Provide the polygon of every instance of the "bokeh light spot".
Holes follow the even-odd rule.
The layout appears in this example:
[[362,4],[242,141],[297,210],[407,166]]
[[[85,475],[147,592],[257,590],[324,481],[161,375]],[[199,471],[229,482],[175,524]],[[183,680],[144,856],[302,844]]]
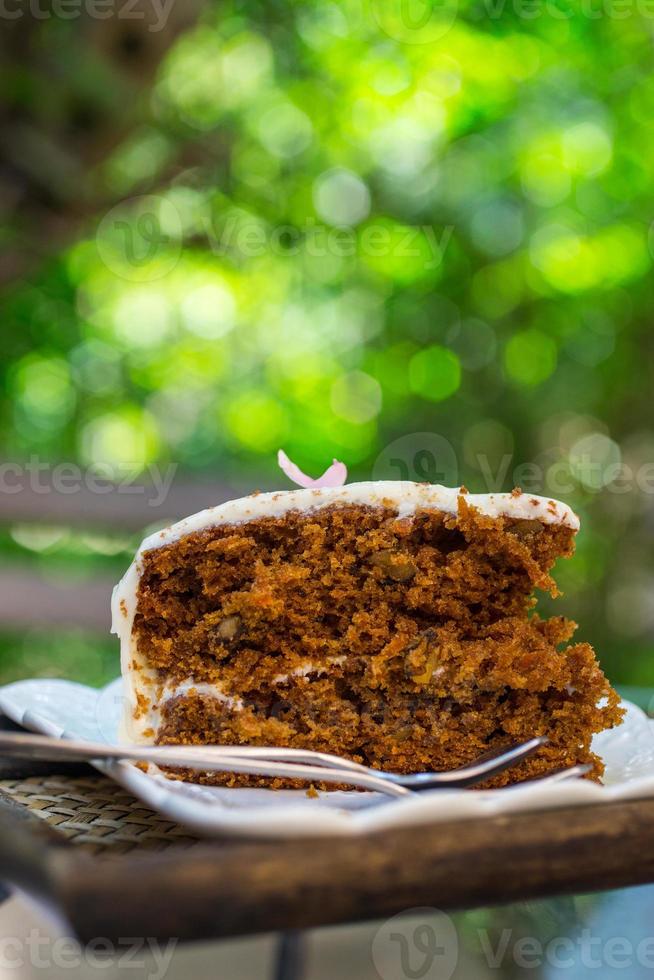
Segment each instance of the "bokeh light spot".
[[188,330],[200,337],[208,339],[217,339],[232,330],[235,324],[236,306],[232,292],[222,283],[211,283],[199,287],[186,295],[181,302],[181,312],[184,323]]
[[466,319],[453,326],[447,333],[447,341],[450,347],[458,356],[462,366],[467,370],[479,370],[492,362],[496,354],[497,344],[495,333],[492,327],[484,321],[477,319]]
[[621,461],[621,454],[620,447],[606,435],[599,432],[595,432],[582,437],[572,447],[569,454],[570,469],[573,474],[586,489],[596,491],[609,484],[616,478],[616,473]]
[[483,490],[489,492],[507,488],[510,481],[510,468],[514,446],[513,434],[504,424],[495,419],[485,419],[474,424],[466,431],[463,442],[463,450],[465,463],[481,473],[487,484],[482,485]]
[[307,148],[311,141],[313,130],[311,122],[306,114],[291,103],[282,103],[271,108],[260,117],[258,121],[257,132],[262,144],[274,155],[281,158],[291,158]]
[[138,474],[147,465],[156,459],[160,449],[159,437],[156,425],[150,415],[136,406],[126,406],[119,411],[107,413],[97,417],[85,425],[81,433],[81,455],[87,464],[105,466],[114,471],[117,479],[128,473]]
[[69,418],[75,406],[75,391],[71,381],[69,367],[63,359],[54,357],[43,357],[36,354],[30,354],[17,364],[14,373],[14,383],[18,408],[22,410],[32,423],[46,429],[59,428],[63,422]]
[[279,447],[285,438],[288,426],[286,413],[281,402],[260,391],[253,390],[243,392],[236,396],[228,406],[225,417],[229,431],[243,447],[258,452],[269,452]]
[[353,371],[338,378],[332,385],[330,400],[332,411],[340,418],[352,423],[359,424],[370,421],[379,414],[382,404],[382,395],[381,388],[377,380],[364,372],[360,371]]
[[119,296],[112,317],[115,336],[127,346],[148,348],[158,346],[170,335],[173,325],[172,310],[165,292],[152,288],[128,289]]
[[505,368],[508,375],[514,382],[526,386],[535,386],[546,380],[555,371],[557,360],[557,347],[554,340],[539,330],[534,328],[518,333],[511,337],[505,348],[504,359]]
[[370,141],[373,154],[379,166],[401,177],[410,177],[419,173],[430,161],[432,154],[432,144],[438,132],[438,126],[423,126],[409,117],[398,117],[377,130],[372,136]]
[[439,401],[447,399],[458,390],[461,380],[461,367],[459,359],[453,351],[439,345],[434,345],[416,353],[412,358],[409,365],[409,379],[411,391],[433,401]]
[[486,202],[475,209],[471,222],[471,234],[475,245],[490,255],[501,256],[514,251],[521,243],[524,230],[522,211],[515,201],[497,199]]
[[314,205],[317,213],[326,223],[339,226],[355,226],[369,215],[371,202],[368,187],[360,177],[351,171],[341,168],[335,168],[321,174],[314,183],[313,194]]
[[572,172],[586,176],[593,176],[604,171],[611,162],[612,154],[612,141],[604,128],[594,122],[583,122],[569,128],[564,132],[562,137],[563,159],[566,166]]

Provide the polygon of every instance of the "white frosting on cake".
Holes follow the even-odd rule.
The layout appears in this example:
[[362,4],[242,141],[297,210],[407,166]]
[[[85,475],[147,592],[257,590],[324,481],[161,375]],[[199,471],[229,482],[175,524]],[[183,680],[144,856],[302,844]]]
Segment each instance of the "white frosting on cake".
[[164,686],[158,703],[161,704],[178,696],[182,696],[192,691],[204,697],[211,697],[224,703],[233,710],[243,710],[243,703],[240,698],[235,698],[224,693],[219,685],[210,683],[196,682],[191,678],[185,681],[178,684],[168,685]]
[[348,659],[344,656],[328,658],[323,664],[312,663],[308,661],[295,668],[288,673],[275,675],[272,680],[272,685],[278,685],[286,683],[292,677],[305,677],[315,675],[323,675],[329,673],[329,666],[342,665]]
[[[418,510],[428,509],[452,514],[457,513],[460,498],[486,516],[536,520],[548,524],[562,524],[576,531],[580,521],[568,506],[558,501],[526,493],[473,494],[454,488],[400,481],[358,482],[338,487],[311,488],[257,494],[224,503],[197,513],[147,537],[142,543],[129,569],[114,590],[112,601],[112,630],[120,639],[125,702],[121,737],[130,742],[152,742],[151,730],[157,727],[160,681],[143,663],[132,637],[132,632],[143,553],[174,542],[187,535],[218,525],[243,523],[265,517],[279,518],[292,511],[307,513],[330,505],[351,504],[395,509],[399,519],[411,518]],[[193,687],[202,693],[225,698],[218,685],[194,684],[191,677],[181,688],[187,690]],[[137,694],[141,695],[141,708],[137,711]]]

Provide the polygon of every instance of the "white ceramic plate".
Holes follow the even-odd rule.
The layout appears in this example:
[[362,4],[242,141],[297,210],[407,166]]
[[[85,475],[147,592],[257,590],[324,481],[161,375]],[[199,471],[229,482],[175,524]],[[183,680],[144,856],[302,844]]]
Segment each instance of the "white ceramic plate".
[[[214,788],[168,780],[164,776],[147,774],[128,763],[111,763],[97,766],[157,812],[204,835],[285,838],[320,836],[351,836],[394,827],[409,826],[513,812],[546,809],[654,796],[654,724],[639,707],[626,701],[627,714],[622,725],[595,738],[594,747],[607,764],[604,787],[580,779],[551,785],[525,784],[501,790],[477,791],[461,790],[431,791],[396,800],[370,792],[329,792],[310,800],[304,791]],[[101,742],[115,742],[122,700],[121,680],[116,680],[101,691],[65,680],[36,679],[17,682],[0,688],[0,711],[25,728],[57,737],[80,737]]]

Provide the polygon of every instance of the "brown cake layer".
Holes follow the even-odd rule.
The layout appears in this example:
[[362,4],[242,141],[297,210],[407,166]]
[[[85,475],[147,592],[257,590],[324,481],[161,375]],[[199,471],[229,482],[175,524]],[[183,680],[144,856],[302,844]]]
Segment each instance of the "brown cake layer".
[[[576,625],[558,616],[545,622],[532,612],[534,588],[557,592],[549,572],[557,556],[572,554],[574,533],[567,525],[481,516],[461,499],[458,516],[427,509],[400,521],[392,509],[345,504],[327,506],[319,510],[208,528],[145,554],[134,627],[140,655],[165,683],[217,683],[229,702],[192,690],[164,702],[159,712],[158,743],[270,744],[330,751],[379,768],[402,772],[455,768],[496,747],[538,735],[549,735],[550,743],[521,766],[495,778],[491,785],[502,785],[580,762],[592,762],[594,779],[600,777],[603,765],[590,751],[591,735],[620,721],[618,698],[607,682],[588,643],[568,645]],[[271,785],[263,778],[213,774],[199,779],[231,785]]]

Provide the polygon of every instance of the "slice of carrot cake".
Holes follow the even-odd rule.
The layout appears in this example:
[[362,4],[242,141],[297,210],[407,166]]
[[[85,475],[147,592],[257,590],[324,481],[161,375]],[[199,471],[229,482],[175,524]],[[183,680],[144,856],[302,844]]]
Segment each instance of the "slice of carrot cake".
[[[602,673],[589,643],[570,643],[576,625],[563,617],[543,619],[534,610],[534,589],[558,593],[549,572],[558,556],[571,556],[579,519],[559,502],[519,492],[476,495],[465,490],[404,482],[369,482],[257,494],[201,512],[147,538],[113,595],[114,630],[120,637],[125,693],[123,739],[138,744],[259,744],[308,748],[335,753],[380,769],[403,773],[456,768],[493,749],[543,734],[550,740],[536,755],[489,782],[496,787],[578,763],[592,763],[591,777],[599,780],[604,766],[590,748],[593,734],[620,722],[619,699]],[[285,785],[253,776],[184,773],[185,778],[228,785]]]

